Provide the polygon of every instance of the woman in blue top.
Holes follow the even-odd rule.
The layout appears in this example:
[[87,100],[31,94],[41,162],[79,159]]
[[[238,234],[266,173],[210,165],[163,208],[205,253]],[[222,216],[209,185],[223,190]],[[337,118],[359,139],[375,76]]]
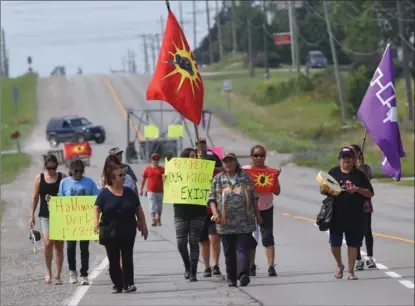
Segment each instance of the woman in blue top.
[[[84,163],[79,159],[71,161],[70,168],[70,172],[71,176],[64,179],[60,182],[58,196],[92,196],[100,194],[95,182],[91,178],[84,176],[84,172],[85,168]],[[69,283],[74,284],[78,282],[78,278],[76,268],[76,249],[77,241],[67,241],[67,257],[70,274]],[[89,259],[89,241],[80,241],[81,257],[81,268],[80,272],[81,280],[81,285],[88,285],[89,283],[88,279]]]

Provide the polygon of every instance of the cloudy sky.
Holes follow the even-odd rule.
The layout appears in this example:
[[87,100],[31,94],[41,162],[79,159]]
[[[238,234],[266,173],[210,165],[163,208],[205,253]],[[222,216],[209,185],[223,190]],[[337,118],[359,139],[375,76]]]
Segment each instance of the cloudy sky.
[[[10,76],[17,76],[27,71],[27,56],[33,56],[33,67],[42,75],[48,75],[56,65],[66,66],[67,74],[72,74],[76,72],[78,66],[81,66],[85,74],[108,73],[110,68],[118,70],[122,69],[122,59],[127,53],[128,48],[134,50],[136,54],[136,61],[139,73],[144,71],[143,45],[139,35],[161,33],[161,16],[166,20],[167,12],[164,1],[1,1],[1,27],[5,29],[7,47],[10,57]],[[190,46],[194,49],[193,42],[192,1],[181,1],[184,21],[184,30]],[[199,42],[207,33],[206,5],[205,1],[196,1],[197,15],[197,38]],[[179,1],[171,1],[171,7],[177,18],[180,19]],[[211,10],[211,26],[214,20],[215,1],[209,1],[209,6]]]

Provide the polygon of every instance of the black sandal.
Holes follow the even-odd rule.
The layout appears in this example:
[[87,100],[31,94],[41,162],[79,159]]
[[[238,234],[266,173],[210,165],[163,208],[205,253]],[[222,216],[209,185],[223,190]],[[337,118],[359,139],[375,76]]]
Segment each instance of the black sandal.
[[341,279],[343,278],[343,274],[345,267],[343,264],[342,268],[335,273],[335,278],[337,279]]

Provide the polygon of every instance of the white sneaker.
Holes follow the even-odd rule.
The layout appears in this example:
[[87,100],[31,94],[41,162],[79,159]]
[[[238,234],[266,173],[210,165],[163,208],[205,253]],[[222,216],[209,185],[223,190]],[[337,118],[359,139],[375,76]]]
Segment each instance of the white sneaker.
[[71,284],[75,284],[79,282],[78,281],[77,272],[75,271],[70,271],[69,283]]
[[89,285],[89,282],[88,277],[84,276],[82,276],[81,279],[81,286],[88,285]]

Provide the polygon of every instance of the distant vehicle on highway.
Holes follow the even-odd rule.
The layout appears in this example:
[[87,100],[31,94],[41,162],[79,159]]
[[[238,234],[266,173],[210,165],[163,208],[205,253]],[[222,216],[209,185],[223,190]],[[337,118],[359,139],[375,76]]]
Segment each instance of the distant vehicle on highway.
[[52,147],[57,147],[61,143],[70,142],[74,142],[81,143],[87,141],[94,141],[99,144],[104,143],[106,136],[105,129],[101,126],[95,125],[88,120],[84,117],[74,116],[65,116],[58,118],[51,118],[47,125],[46,132],[46,136],[48,141]]
[[312,68],[325,68],[327,65],[327,59],[325,55],[319,50],[309,50],[305,60],[305,64],[310,66]]

